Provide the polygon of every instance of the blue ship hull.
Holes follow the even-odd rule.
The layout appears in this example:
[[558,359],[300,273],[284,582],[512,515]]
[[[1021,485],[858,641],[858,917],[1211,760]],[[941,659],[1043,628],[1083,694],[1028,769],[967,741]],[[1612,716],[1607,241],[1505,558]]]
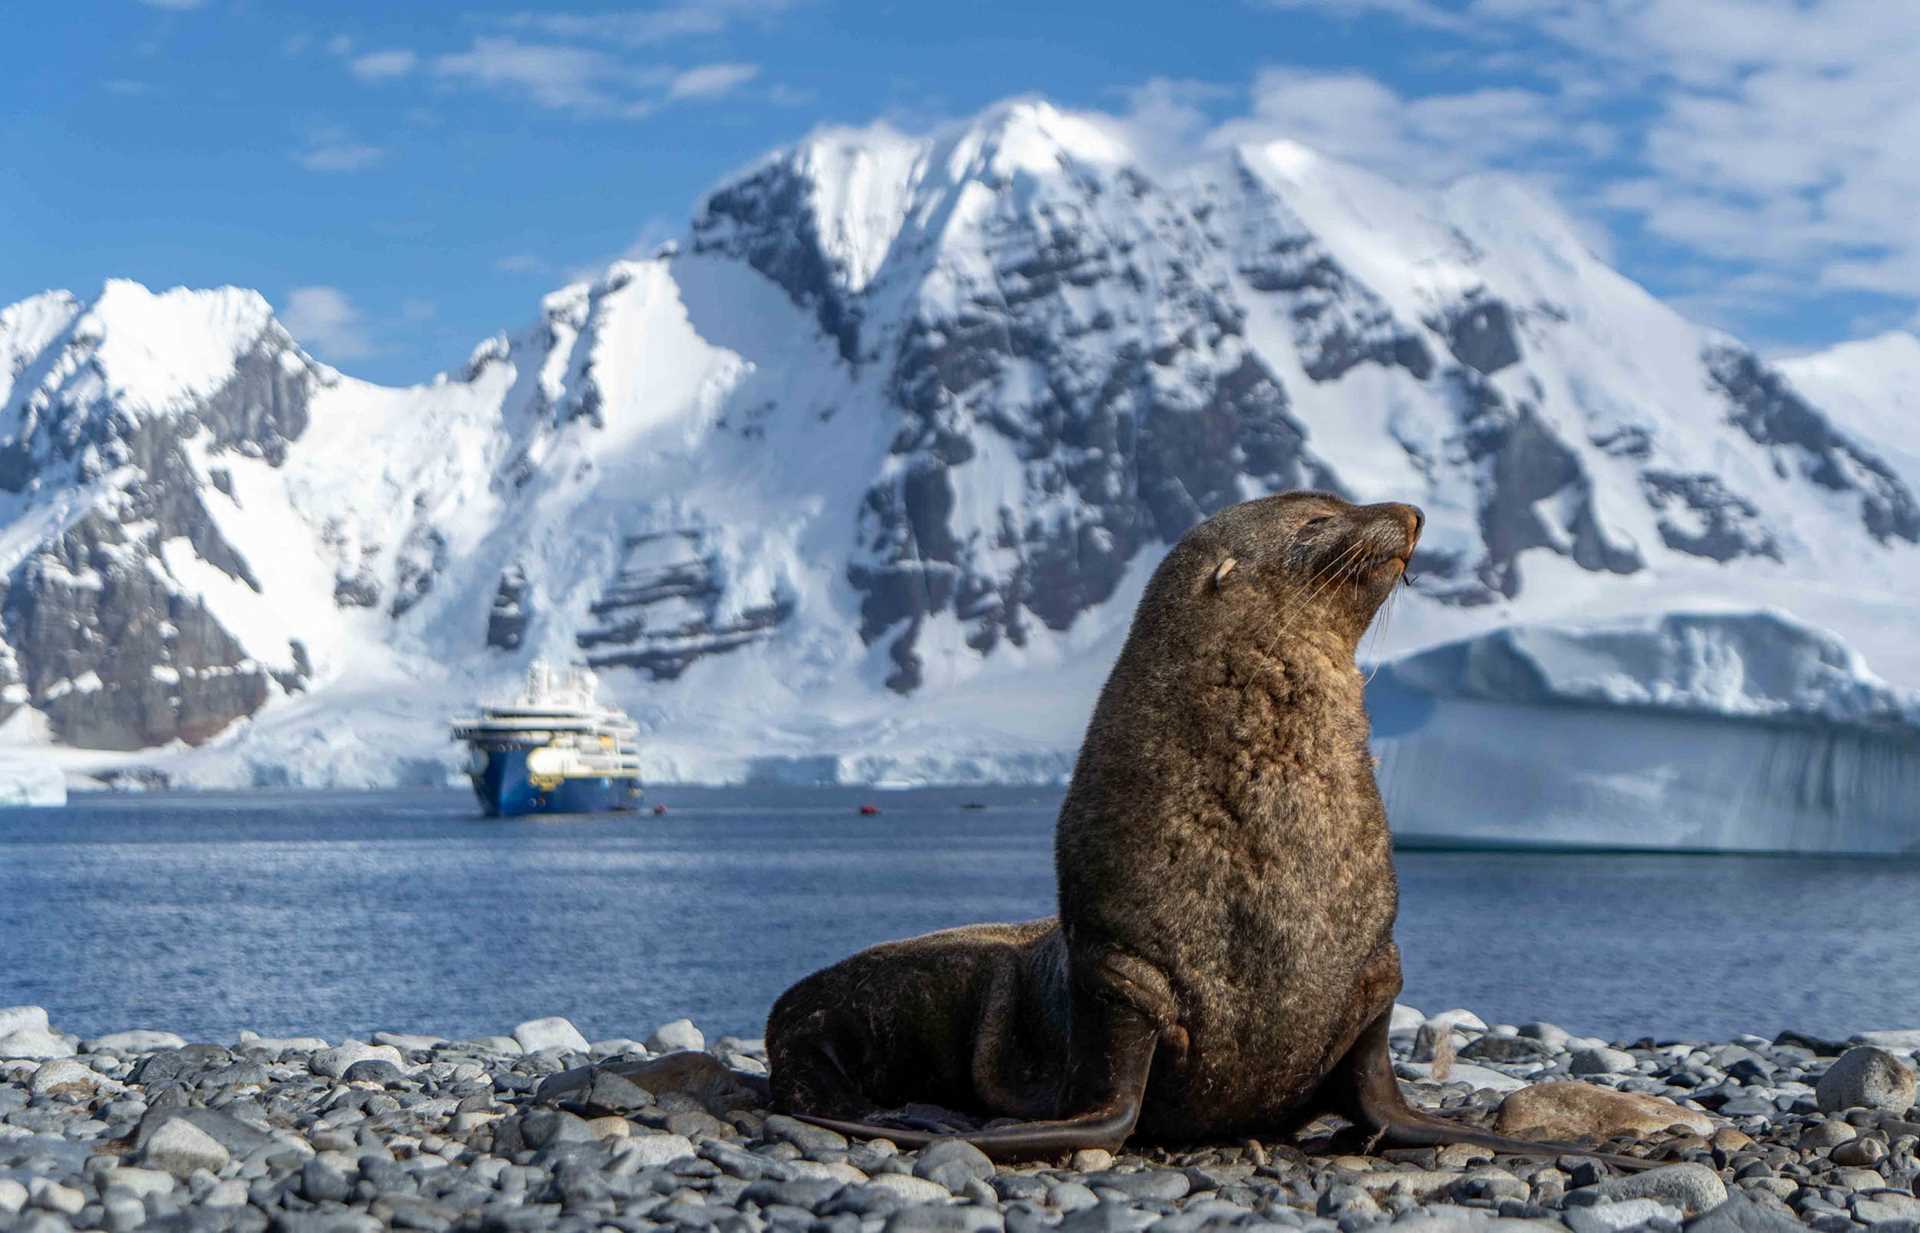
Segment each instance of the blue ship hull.
[[484,770],[469,775],[484,812],[491,818],[544,814],[575,814],[635,810],[640,803],[641,789],[637,779],[609,777],[565,779],[549,790],[534,786],[526,768],[528,748],[499,748],[484,751],[488,759]]

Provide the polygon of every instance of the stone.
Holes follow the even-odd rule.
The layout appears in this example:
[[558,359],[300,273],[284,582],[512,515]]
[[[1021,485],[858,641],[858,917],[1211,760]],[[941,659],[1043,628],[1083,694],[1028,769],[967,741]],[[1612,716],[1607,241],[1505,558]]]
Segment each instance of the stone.
[[189,1123],[218,1143],[232,1155],[243,1157],[267,1147],[274,1142],[274,1136],[242,1121],[221,1109],[194,1107],[178,1107],[155,1105],[143,1116],[134,1136],[135,1147],[143,1147],[159,1129],[169,1122],[177,1120]]
[[400,1033],[381,1031],[374,1033],[372,1039],[374,1044],[387,1045],[400,1049],[404,1052],[429,1051],[442,1044],[446,1043],[445,1038],[437,1036]]
[[398,1049],[391,1046],[370,1044],[349,1039],[338,1046],[317,1052],[309,1059],[309,1067],[316,1074],[339,1080],[355,1063],[366,1060],[383,1060],[399,1068],[404,1066],[405,1060]]
[[1852,1043],[1874,1046],[1898,1053],[1920,1053],[1920,1028],[1881,1030],[1858,1033],[1852,1039]]
[[1624,1051],[1610,1048],[1587,1048],[1574,1052],[1569,1063],[1570,1072],[1577,1075],[1621,1074],[1635,1070],[1637,1063],[1633,1055]]
[[587,1040],[569,1020],[559,1015],[520,1022],[512,1031],[513,1038],[524,1052],[533,1053],[548,1049],[554,1049],[585,1054],[590,1049]]
[[1390,1011],[1389,1032],[1393,1035],[1417,1032],[1427,1019],[1424,1013],[1413,1007],[1396,1003]]
[[72,1217],[76,1215],[86,1206],[87,1196],[81,1191],[44,1177],[35,1177],[28,1181],[29,1201],[34,1207]]
[[1799,1233],[1801,1225],[1789,1216],[1755,1201],[1737,1190],[1726,1201],[1686,1224],[1687,1233]]
[[1456,1008],[1430,1016],[1425,1022],[1439,1030],[1447,1030],[1462,1029],[1474,1032],[1485,1032],[1488,1026],[1480,1017],[1468,1010],[1461,1008]]
[[633,1136],[619,1148],[620,1158],[634,1161],[642,1169],[662,1167],[674,1161],[695,1157],[695,1148],[691,1141],[684,1136],[673,1134],[642,1134]]
[[883,1228],[883,1233],[985,1233],[1003,1228],[1005,1221],[1001,1213],[993,1208],[974,1206],[941,1206],[922,1204],[902,1208],[889,1217]]
[[628,1138],[632,1132],[632,1127],[625,1117],[610,1115],[589,1119],[586,1123],[587,1129],[597,1139]]
[[0,1058],[14,1058],[40,1060],[73,1056],[76,1051],[66,1040],[44,1029],[31,1027],[21,1027],[0,1038]]
[[1111,1168],[1114,1158],[1110,1151],[1095,1148],[1079,1150],[1073,1153],[1069,1166],[1073,1171],[1083,1173],[1092,1173]]
[[1184,1173],[1170,1170],[1149,1170],[1124,1172],[1109,1170],[1083,1177],[1082,1182],[1097,1192],[1106,1189],[1118,1191],[1131,1201],[1152,1200],[1171,1201],[1184,1197],[1191,1188],[1191,1182]]
[[841,1162],[824,1163],[805,1159],[788,1162],[788,1166],[797,1179],[830,1180],[845,1184],[865,1183],[870,1178],[867,1173],[849,1163]]
[[383,1058],[363,1058],[349,1066],[339,1078],[346,1083],[370,1083],[384,1086],[404,1083],[406,1076],[399,1066]]
[[992,1161],[974,1145],[962,1139],[941,1139],[922,1149],[912,1171],[915,1177],[935,1181],[951,1191],[959,1191],[969,1179],[987,1180],[995,1171]]
[[846,1151],[849,1145],[847,1139],[835,1131],[815,1126],[781,1114],[774,1114],[765,1119],[764,1130],[766,1137],[786,1141],[808,1152],[829,1151]]
[[0,1038],[20,1030],[51,1031],[48,1015],[45,1009],[39,1006],[20,1005],[0,1008]]
[[1830,1149],[1851,1141],[1857,1137],[1858,1131],[1848,1123],[1836,1119],[1817,1123],[1809,1127],[1800,1135],[1799,1144],[1803,1149],[1818,1150]]
[[72,1057],[47,1060],[36,1069],[29,1083],[29,1090],[36,1096],[49,1096],[66,1094],[91,1096],[98,1092],[117,1092],[124,1089],[124,1085],[95,1071]]
[[1657,1219],[1677,1224],[1682,1216],[1678,1210],[1652,1198],[1642,1198],[1595,1206],[1570,1208],[1564,1213],[1567,1224],[1577,1233],[1618,1233],[1639,1228]]
[[169,1195],[177,1185],[172,1174],[159,1170],[123,1165],[101,1174],[99,1184],[104,1193],[115,1193],[142,1200],[149,1195]]
[[1520,1036],[1504,1036],[1488,1034],[1473,1041],[1459,1050],[1457,1056],[1462,1059],[1506,1063],[1528,1063],[1550,1061],[1555,1051],[1543,1042]]
[[19,1181],[12,1178],[0,1178],[0,1214],[16,1214],[24,1208],[29,1198],[26,1186]]
[[518,1056],[526,1052],[517,1039],[511,1036],[493,1035],[476,1038],[464,1043],[480,1052],[497,1055]]
[[1611,1202],[1642,1198],[1658,1199],[1689,1214],[1707,1211],[1725,1201],[1728,1193],[1724,1182],[1713,1169],[1700,1164],[1685,1163],[1664,1166],[1603,1181],[1590,1189],[1598,1199]]
[[1463,1082],[1477,1089],[1504,1092],[1516,1091],[1527,1086],[1527,1082],[1488,1067],[1470,1063],[1454,1062],[1445,1068],[1445,1074],[1439,1073],[1442,1068],[1437,1064],[1410,1062],[1401,1064],[1395,1069],[1405,1077],[1427,1082]]
[[300,1176],[300,1193],[310,1201],[346,1203],[351,1197],[353,1192],[353,1182],[345,1173],[325,1160],[316,1157],[309,1160],[302,1166]]
[[895,1173],[885,1173],[873,1175],[866,1184],[868,1188],[887,1192],[908,1203],[928,1203],[948,1200],[953,1197],[952,1192],[935,1181],[917,1176]]
[[1097,1205],[1100,1201],[1098,1196],[1088,1187],[1076,1180],[1054,1184],[1046,1193],[1046,1203],[1064,1212],[1069,1212]]
[[328,1049],[328,1042],[318,1037],[267,1038],[249,1030],[242,1030],[238,1035],[238,1048],[256,1049],[278,1055],[291,1052],[310,1053]]
[[243,1207],[248,1203],[249,1195],[246,1184],[238,1178],[220,1181],[199,1200],[207,1208],[232,1208]]
[[1859,1193],[1853,1196],[1850,1205],[1854,1218],[1866,1224],[1875,1225],[1890,1221],[1920,1221],[1920,1197],[1897,1190],[1883,1189]]
[[596,1061],[623,1055],[644,1055],[647,1051],[643,1042],[627,1038],[612,1038],[607,1040],[591,1042],[588,1055]]
[[1835,1164],[1846,1166],[1873,1167],[1888,1155],[1887,1144],[1876,1138],[1859,1137],[1839,1145],[1831,1151],[1830,1157]]
[[216,1172],[229,1161],[229,1152],[217,1140],[183,1117],[165,1121],[147,1140],[141,1154],[142,1163],[183,1178],[202,1168]]
[[90,1052],[143,1053],[184,1047],[188,1041],[174,1033],[142,1029],[112,1033],[84,1042],[85,1051]]
[[681,1018],[662,1025],[651,1034],[645,1043],[648,1050],[655,1053],[661,1053],[685,1050],[700,1051],[706,1048],[705,1036],[689,1019]]
[[1914,1106],[1916,1091],[1916,1076],[1913,1068],[1886,1049],[1870,1045],[1851,1047],[1829,1067],[1816,1084],[1815,1093],[1819,1109],[1824,1112],[1835,1112],[1853,1108],[1868,1108],[1901,1114]]
[[1583,1082],[1552,1082],[1527,1086],[1506,1096],[1494,1122],[1496,1133],[1520,1138],[1554,1140],[1603,1140],[1616,1135],[1652,1136],[1676,1124],[1702,1136],[1714,1133],[1715,1124],[1706,1114],[1683,1108],[1666,1099],[1645,1094],[1623,1092]]

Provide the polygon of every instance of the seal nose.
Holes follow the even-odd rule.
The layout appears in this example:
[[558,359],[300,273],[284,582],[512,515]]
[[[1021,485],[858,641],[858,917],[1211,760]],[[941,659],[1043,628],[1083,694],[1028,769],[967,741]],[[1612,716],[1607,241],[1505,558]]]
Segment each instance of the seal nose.
[[1419,507],[1410,504],[1401,506],[1410,519],[1410,538],[1416,542],[1419,538],[1423,530],[1425,520],[1424,513]]

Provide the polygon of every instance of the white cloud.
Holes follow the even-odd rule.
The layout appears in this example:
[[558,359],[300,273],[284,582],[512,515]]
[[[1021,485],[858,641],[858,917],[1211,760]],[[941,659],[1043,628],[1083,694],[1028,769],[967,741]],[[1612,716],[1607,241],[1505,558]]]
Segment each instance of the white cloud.
[[317,285],[294,288],[289,292],[285,309],[279,315],[280,321],[299,343],[333,358],[346,359],[370,354],[373,348],[365,333],[361,315],[348,296],[336,287]]
[[760,70],[758,65],[741,63],[715,63],[695,67],[676,74],[668,84],[668,97],[675,100],[688,99],[709,99],[722,97],[757,76]]
[[1868,292],[1920,305],[1920,158],[1920,96],[1912,88],[1912,65],[1920,60],[1920,21],[1911,5],[1873,0],[1263,0],[1269,8],[1397,18],[1423,31],[1461,36],[1418,57],[1425,71],[1486,81],[1494,73],[1528,87],[1405,97],[1363,74],[1285,72],[1261,76],[1251,114],[1229,125],[1224,135],[1248,137],[1274,130],[1405,178],[1438,178],[1479,165],[1503,166],[1558,177],[1563,196],[1577,206],[1607,210],[1614,226],[1628,219],[1678,252],[1657,268],[1663,286],[1693,275],[1733,290],[1717,299],[1711,288],[1684,294],[1722,320],[1744,297],[1754,315],[1837,291]]
[[769,18],[790,9],[796,0],[697,0],[693,3],[672,3],[655,8],[600,13],[522,12],[501,17],[500,24],[509,28],[531,30],[549,37],[619,44],[631,48],[647,47],[685,36],[719,33],[738,21]]
[[1419,26],[1453,32],[1466,32],[1472,28],[1471,20],[1459,11],[1447,9],[1433,0],[1259,0],[1265,8],[1312,11],[1328,16],[1349,18],[1368,15],[1383,15],[1400,19]]
[[382,81],[406,76],[413,70],[419,59],[413,51],[404,49],[391,49],[366,53],[356,57],[349,63],[349,69],[355,76],[367,81]]
[[596,114],[639,115],[651,110],[653,104],[639,95],[641,88],[663,84],[673,76],[669,70],[633,68],[597,49],[548,44],[535,44],[504,37],[477,37],[467,51],[438,56],[432,64],[436,75],[522,95],[540,106]]
[[341,130],[323,130],[312,135],[306,146],[294,154],[295,161],[309,171],[328,173],[344,173],[364,170],[385,158],[386,148],[353,140]]
[[[1539,152],[1564,145],[1569,133],[1550,96],[1535,91],[1510,87],[1406,98],[1366,73],[1271,68],[1257,75],[1251,91],[1252,114],[1220,125],[1209,138],[1216,145],[1287,138],[1333,156],[1379,169],[1406,181],[1438,183],[1482,168],[1520,165]],[[1588,142],[1602,141],[1604,133],[1588,133]]]

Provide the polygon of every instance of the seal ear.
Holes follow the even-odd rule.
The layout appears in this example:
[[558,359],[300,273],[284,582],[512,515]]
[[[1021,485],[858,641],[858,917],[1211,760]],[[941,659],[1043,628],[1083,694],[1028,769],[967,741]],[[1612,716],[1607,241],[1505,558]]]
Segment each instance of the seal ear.
[[1223,586],[1227,578],[1237,566],[1237,558],[1227,557],[1217,567],[1212,577],[1213,586],[1217,590]]

